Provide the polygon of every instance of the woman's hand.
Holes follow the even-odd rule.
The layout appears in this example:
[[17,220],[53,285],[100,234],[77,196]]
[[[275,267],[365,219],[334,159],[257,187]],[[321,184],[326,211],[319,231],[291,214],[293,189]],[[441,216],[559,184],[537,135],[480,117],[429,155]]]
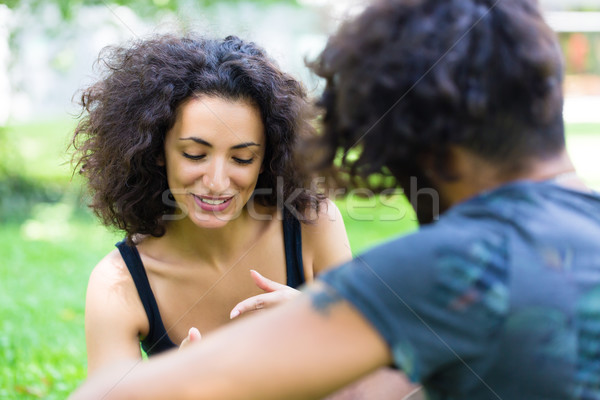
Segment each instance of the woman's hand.
[[201,339],[201,335],[198,329],[194,327],[191,327],[188,333],[188,336],[184,339],[179,347],[179,351],[180,350],[187,346],[191,343],[195,342],[199,342]]
[[290,287],[273,281],[264,277],[255,270],[251,270],[251,275],[256,285],[267,293],[262,294],[251,297],[237,304],[232,310],[229,317],[232,319],[246,312],[270,307],[289,300],[297,296],[301,292]]

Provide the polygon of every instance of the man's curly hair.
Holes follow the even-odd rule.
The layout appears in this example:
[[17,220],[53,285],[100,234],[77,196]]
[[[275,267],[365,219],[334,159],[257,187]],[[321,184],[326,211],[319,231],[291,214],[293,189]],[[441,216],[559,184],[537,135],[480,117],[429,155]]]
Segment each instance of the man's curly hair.
[[[418,178],[421,187],[429,185],[422,163],[423,157],[433,158],[437,174],[444,176],[445,159],[449,145],[459,145],[493,162],[505,171],[519,171],[532,159],[552,156],[564,148],[564,132],[562,116],[562,58],[556,36],[542,19],[536,0],[377,0],[356,19],[346,22],[329,41],[324,51],[311,66],[316,74],[326,79],[326,87],[319,104],[324,110],[324,132],[320,142],[325,166],[342,154],[341,168],[346,174],[363,176],[380,172],[391,175],[406,192],[410,191],[410,177]],[[419,220],[426,223],[431,216],[423,215]]]
[[[138,234],[147,234],[159,237],[165,233],[165,214],[174,213],[173,201],[162,201],[168,189],[165,167],[159,161],[164,153],[165,134],[174,124],[178,107],[187,99],[203,95],[217,96],[226,99],[248,101],[258,107],[265,127],[266,144],[263,171],[259,176],[256,189],[272,189],[270,195],[260,190],[255,197],[256,202],[268,206],[275,206],[279,195],[285,200],[294,192],[289,203],[301,214],[318,207],[324,197],[309,190],[296,191],[306,186],[307,178],[293,152],[299,138],[313,133],[309,117],[311,113],[305,90],[297,80],[281,71],[259,46],[232,36],[219,41],[191,36],[181,37],[163,35],[149,39],[135,41],[129,45],[104,48],[97,61],[104,73],[97,82],[83,90],[81,95],[82,117],[72,139],[74,168],[86,177],[92,197],[91,207],[105,224],[125,231],[129,239]],[[283,177],[283,188],[277,193],[277,177]]]

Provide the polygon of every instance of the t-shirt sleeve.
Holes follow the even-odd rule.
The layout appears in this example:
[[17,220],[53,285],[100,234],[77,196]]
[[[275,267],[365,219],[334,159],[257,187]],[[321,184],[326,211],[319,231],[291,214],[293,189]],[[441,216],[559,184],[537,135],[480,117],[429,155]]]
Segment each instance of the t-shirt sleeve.
[[395,240],[356,257],[353,261],[322,275],[319,279],[337,292],[357,309],[374,327],[388,344],[396,367],[402,370],[415,382],[423,382],[442,368],[455,364],[462,368],[470,368],[466,361],[490,351],[491,340],[508,308],[506,261],[506,244],[504,239],[491,233],[476,235],[452,230],[425,228],[417,233]]

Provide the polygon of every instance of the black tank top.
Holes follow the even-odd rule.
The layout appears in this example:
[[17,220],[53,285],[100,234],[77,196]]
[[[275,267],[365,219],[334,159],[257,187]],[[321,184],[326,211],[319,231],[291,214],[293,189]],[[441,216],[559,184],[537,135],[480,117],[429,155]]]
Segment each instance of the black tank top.
[[[127,245],[125,239],[116,245],[132,277],[149,321],[149,333],[141,342],[142,347],[149,356],[177,347],[170,339],[162,321],[154,294],[151,289],[145,269],[138,251],[136,247]],[[284,209],[283,228],[286,263],[287,285],[295,289],[305,282],[302,256],[301,231],[300,222],[291,213]]]

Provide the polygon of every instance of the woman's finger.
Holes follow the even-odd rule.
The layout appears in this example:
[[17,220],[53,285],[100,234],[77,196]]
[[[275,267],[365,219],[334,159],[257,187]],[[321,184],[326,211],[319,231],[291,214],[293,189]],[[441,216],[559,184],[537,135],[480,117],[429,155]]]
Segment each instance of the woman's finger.
[[263,294],[257,295],[244,300],[236,305],[232,310],[229,317],[232,319],[246,312],[259,310],[265,308],[267,308],[286,301],[296,296],[300,292],[286,286],[285,289]]
[[193,327],[188,331],[188,335],[186,337],[182,342],[179,347],[179,350],[189,345],[190,343],[199,341],[201,339],[201,335],[198,329],[194,327]]
[[188,333],[188,337],[190,342],[195,342],[200,340],[201,339],[201,335],[198,329],[194,327],[191,327]]
[[288,288],[288,286],[279,283],[271,280],[263,276],[255,270],[250,270],[251,275],[256,285],[263,290],[267,292],[271,292],[282,289]]

